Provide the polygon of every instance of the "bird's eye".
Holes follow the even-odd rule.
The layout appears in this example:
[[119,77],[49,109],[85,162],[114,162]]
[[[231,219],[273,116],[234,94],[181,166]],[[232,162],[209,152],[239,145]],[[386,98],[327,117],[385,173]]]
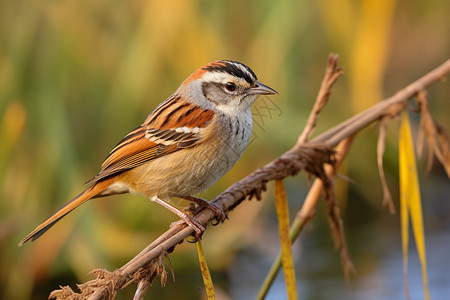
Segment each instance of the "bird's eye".
[[225,84],[225,89],[230,92],[234,92],[235,91],[237,87],[235,86],[237,85],[231,82],[229,82]]

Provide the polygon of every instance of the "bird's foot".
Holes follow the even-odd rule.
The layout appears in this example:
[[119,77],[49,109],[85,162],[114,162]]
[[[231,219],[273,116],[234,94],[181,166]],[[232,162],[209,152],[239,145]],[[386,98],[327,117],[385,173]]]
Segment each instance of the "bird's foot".
[[204,226],[198,221],[193,217],[187,214],[183,213],[181,216],[181,214],[179,215],[181,219],[181,220],[174,222],[170,224],[170,228],[174,227],[175,226],[183,224],[183,223],[188,225],[190,227],[195,231],[195,234],[196,240],[200,238],[206,230]]
[[186,196],[181,198],[195,203],[199,205],[200,207],[209,209],[213,212],[217,221],[217,223],[212,225],[218,225],[216,224],[223,222],[226,218],[227,220],[227,216],[223,209],[217,206],[216,204],[208,202],[208,201],[201,198],[199,198],[191,196]]

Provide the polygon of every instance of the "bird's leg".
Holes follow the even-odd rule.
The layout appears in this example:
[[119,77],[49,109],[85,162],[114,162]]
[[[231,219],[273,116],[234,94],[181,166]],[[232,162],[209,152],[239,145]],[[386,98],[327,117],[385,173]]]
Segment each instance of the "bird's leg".
[[214,214],[218,222],[223,222],[227,217],[226,213],[223,210],[223,209],[212,203],[210,203],[206,200],[199,198],[191,196],[182,196],[184,197],[179,197],[184,199],[195,203],[204,208],[206,208],[214,212]]
[[171,205],[165,201],[157,197],[158,196],[154,196],[150,198],[150,199],[168,209],[179,216],[182,220],[196,232],[196,237],[200,237],[206,229],[203,225],[199,223],[196,219],[189,215],[181,211],[177,208]]

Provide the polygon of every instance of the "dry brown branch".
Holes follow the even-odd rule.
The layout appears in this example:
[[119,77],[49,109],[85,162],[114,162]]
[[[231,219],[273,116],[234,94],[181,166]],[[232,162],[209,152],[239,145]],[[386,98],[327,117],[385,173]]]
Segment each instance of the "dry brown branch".
[[333,146],[345,137],[363,128],[386,115],[396,116],[405,107],[408,101],[412,98],[420,91],[440,80],[444,80],[446,75],[450,72],[450,58],[448,60],[411,84],[400,90],[392,96],[384,100],[362,112],[350,118],[313,139],[311,142],[320,143],[325,143],[326,145]]
[[[405,108],[408,101],[425,88],[442,79],[450,72],[450,59],[427,74],[390,97],[365,111],[354,116],[307,142],[300,142],[311,135],[317,116],[312,117],[310,128],[306,130],[303,137],[292,148],[276,159],[231,186],[211,202],[229,212],[246,199],[256,198],[261,200],[261,194],[266,188],[267,182],[295,175],[304,170],[319,177],[323,171],[324,164],[331,164],[334,160],[334,152],[332,148],[342,140],[354,134],[374,122],[386,116],[395,116]],[[113,272],[96,273],[97,278],[87,283],[80,285],[81,293],[76,293],[64,287],[50,295],[59,299],[106,299],[114,296],[116,291],[137,280],[136,274],[146,274],[147,278],[153,278],[157,275],[165,275],[163,260],[165,253],[173,251],[174,247],[193,234],[193,229],[182,224],[171,228],[148,246],[129,262],[121,268]],[[215,215],[209,210],[202,210],[193,216],[206,227],[213,219]],[[440,127],[436,127],[438,140],[448,149],[448,144],[445,143],[445,135]],[[327,99],[332,85],[331,83],[325,95],[317,98]],[[330,78],[333,83],[339,75],[335,74]],[[330,56],[330,60],[338,61],[336,56]],[[315,110],[320,112],[320,105],[316,105]],[[327,72],[333,63],[329,61]],[[332,213],[337,214],[332,205]],[[345,257],[344,260],[351,261]]]

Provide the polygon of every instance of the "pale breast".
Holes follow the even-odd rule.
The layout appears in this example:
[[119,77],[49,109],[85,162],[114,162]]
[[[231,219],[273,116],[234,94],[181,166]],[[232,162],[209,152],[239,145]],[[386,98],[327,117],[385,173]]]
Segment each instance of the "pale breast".
[[132,191],[142,193],[149,197],[156,195],[160,197],[172,197],[193,195],[211,186],[234,166],[240,158],[247,146],[251,136],[252,124],[248,116],[232,119],[230,117],[223,115],[216,121],[220,122],[220,126],[215,126],[218,132],[211,134],[207,140],[192,148],[184,149],[154,160],[127,172],[122,175],[130,187]]

